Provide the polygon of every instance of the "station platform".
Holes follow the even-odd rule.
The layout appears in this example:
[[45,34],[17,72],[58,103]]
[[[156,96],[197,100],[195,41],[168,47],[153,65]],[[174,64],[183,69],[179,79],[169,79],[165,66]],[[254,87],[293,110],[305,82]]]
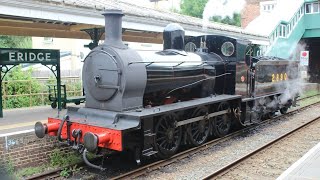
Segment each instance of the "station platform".
[[317,144],[317,145],[310,150],[301,158],[292,165],[277,178],[277,180],[282,180],[303,179],[307,180],[316,179],[320,179],[320,143]]
[[24,108],[5,110],[3,111],[4,117],[0,119],[0,137],[2,134],[6,134],[14,132],[30,130],[34,128],[34,124],[39,121],[43,122],[47,122],[48,117],[58,117],[58,116],[62,117],[66,112],[66,110],[64,109],[58,113],[58,109],[53,109],[49,106],[42,106],[38,107]]
[[[35,123],[39,121],[44,122],[46,122],[48,117],[58,117],[60,114],[59,118],[66,114],[66,109],[63,109],[58,115],[58,111],[57,109],[53,109],[49,106],[42,106],[40,107],[22,108],[16,109],[4,110],[4,117],[0,119],[0,137],[4,134],[13,133],[17,133],[21,131],[32,130],[33,130],[34,126]],[[320,85],[315,83],[305,83],[303,86],[305,91],[315,90],[319,91],[320,89]],[[84,104],[78,105],[74,105],[71,103],[67,105],[69,106],[67,107],[72,106],[80,107],[84,106]]]

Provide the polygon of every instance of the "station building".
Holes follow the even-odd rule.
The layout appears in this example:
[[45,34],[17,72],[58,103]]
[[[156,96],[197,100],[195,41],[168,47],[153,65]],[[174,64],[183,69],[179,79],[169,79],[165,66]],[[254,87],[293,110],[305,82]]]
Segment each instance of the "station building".
[[301,55],[301,51],[308,51],[309,63],[307,69],[309,76],[309,82],[320,82],[320,50],[319,52],[320,44],[320,4],[318,0],[296,0],[298,1],[280,0],[267,1],[261,0],[248,0],[246,7],[242,13],[243,13],[242,25],[244,29],[251,33],[255,33],[269,37],[270,44],[263,49],[265,55],[271,56],[275,56],[283,58],[299,59]]

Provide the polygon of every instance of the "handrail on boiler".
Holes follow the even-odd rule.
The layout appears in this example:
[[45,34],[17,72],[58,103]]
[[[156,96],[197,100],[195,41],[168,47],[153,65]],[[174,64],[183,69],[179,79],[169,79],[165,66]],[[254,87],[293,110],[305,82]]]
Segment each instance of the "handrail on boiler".
[[162,61],[158,62],[152,61],[148,62],[144,61],[139,61],[137,62],[129,62],[128,65],[129,66],[133,64],[146,64],[146,68],[147,67],[155,63],[176,63],[178,64],[171,67],[177,67],[185,63],[202,63],[198,65],[197,66],[207,65],[208,66],[212,66],[208,64],[204,64],[210,62],[210,63],[213,62],[221,62],[219,61]]

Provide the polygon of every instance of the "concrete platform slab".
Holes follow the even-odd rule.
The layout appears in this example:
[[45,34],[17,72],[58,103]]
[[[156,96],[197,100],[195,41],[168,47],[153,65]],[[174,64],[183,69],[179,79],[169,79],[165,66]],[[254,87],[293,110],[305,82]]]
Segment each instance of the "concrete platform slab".
[[48,117],[58,117],[58,116],[62,117],[66,112],[65,108],[60,112],[59,113],[57,109],[53,109],[49,106],[40,106],[42,107],[22,108],[16,109],[4,110],[4,117],[0,119],[0,134],[4,134],[18,131],[22,131],[26,130],[33,129],[34,125],[37,121],[46,122]]
[[297,179],[301,180],[306,179],[304,180],[316,179],[320,179],[320,143],[317,144],[317,145],[310,150],[301,158],[291,166],[276,179],[279,180],[288,180]]

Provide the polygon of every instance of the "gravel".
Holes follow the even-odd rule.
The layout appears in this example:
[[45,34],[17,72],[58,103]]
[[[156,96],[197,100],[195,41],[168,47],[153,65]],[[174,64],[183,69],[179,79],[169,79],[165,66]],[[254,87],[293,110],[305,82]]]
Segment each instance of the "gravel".
[[[280,136],[312,119],[320,116],[320,111],[318,111],[320,105],[316,105],[298,113],[258,127],[244,135],[221,143],[198,153],[162,168],[158,171],[154,171],[138,179],[201,179],[210,173],[215,171],[250,152],[279,137]],[[282,173],[285,169],[281,164],[286,164],[288,166],[301,157],[310,147],[306,145],[304,146],[297,146],[290,150],[294,152],[301,148],[305,148],[301,151],[302,155],[298,154],[286,159],[285,154],[281,157],[279,153],[276,155],[283,158],[278,160],[280,161],[285,163],[271,163],[277,160],[272,161],[272,156],[266,154],[266,159],[255,162],[255,164],[247,164],[246,169],[256,169],[242,174],[243,169],[236,172],[229,177],[225,176],[228,179],[255,179],[264,177],[273,179]],[[270,167],[268,166],[275,167],[268,171],[261,171],[262,167]],[[270,161],[270,164],[265,163]]]
[[287,169],[295,162],[299,159],[307,152],[319,142],[320,136],[320,121],[315,122],[312,125],[302,129],[290,136],[278,142],[267,149],[260,152],[244,162],[224,175],[219,177],[218,179],[274,179],[281,175],[281,173]]

